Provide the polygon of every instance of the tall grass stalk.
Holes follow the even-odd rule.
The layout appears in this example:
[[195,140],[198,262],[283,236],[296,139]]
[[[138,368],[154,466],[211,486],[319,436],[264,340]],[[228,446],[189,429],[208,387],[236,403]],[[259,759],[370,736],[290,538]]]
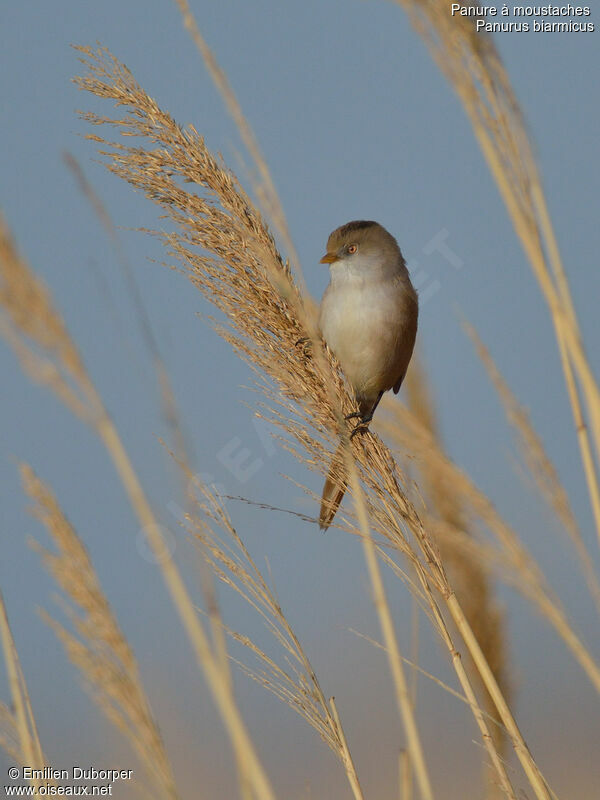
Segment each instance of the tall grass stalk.
[[[518,587],[552,624],[599,691],[600,669],[523,543],[490,502],[446,456],[433,423],[396,410],[397,419],[382,423],[393,441],[404,450],[407,429],[413,450],[422,457],[422,474],[434,500],[423,513],[416,510],[409,484],[390,451],[374,432],[350,441],[343,416],[354,409],[354,400],[331,353],[320,339],[312,301],[303,289],[298,261],[281,206],[264,159],[232,89],[194,21],[187,0],[176,0],[183,18],[238,127],[259,176],[257,195],[295,266],[284,260],[264,219],[233,175],[208,149],[194,127],[181,128],[136,82],[130,72],[105,50],[79,49],[86,73],[76,80],[79,87],[124,109],[122,118],[82,115],[96,129],[113,125],[120,135],[115,142],[93,134],[108,168],[162,207],[174,229],[160,232],[168,257],[222,313],[218,330],[255,372],[267,401],[261,414],[279,428],[285,447],[324,477],[341,440],[341,466],[348,478],[353,505],[337,523],[360,537],[408,748],[402,759],[401,793],[409,800],[413,773],[422,800],[434,797],[402,656],[383,582],[379,558],[407,584],[445,646],[502,791],[513,800],[518,796],[505,769],[498,730],[508,737],[537,800],[554,796],[527,746],[509,705],[509,689],[498,662],[501,645],[486,643],[450,562],[462,551],[476,565],[478,586],[487,586],[485,570],[495,568]],[[443,0],[400,0],[460,96],[550,310],[576,429],[591,505],[600,541],[600,495],[597,464],[600,454],[600,391],[588,361],[530,143],[508,78],[490,39],[474,32],[473,20],[451,16]],[[18,253],[5,224],[0,220],[0,328],[31,375],[48,386],[96,432],[110,456],[151,547],[232,742],[244,799],[275,797],[234,699],[223,624],[210,586],[205,591],[212,642],[173,560],[169,556],[159,523],[121,439],[47,291]],[[269,588],[215,498],[206,493],[204,511],[234,541],[234,556],[194,512],[187,515],[215,575],[236,590],[259,613],[295,668],[289,673],[245,636],[228,631],[258,659],[260,670],[248,672],[309,721],[339,757],[356,800],[364,797],[334,699],[327,701],[309,661]],[[533,460],[532,473],[575,544],[592,594],[598,601],[598,583],[555,474],[537,438],[484,351],[480,348],[494,383]],[[0,627],[16,714],[0,707],[9,745],[31,764],[44,764],[24,681],[2,604]],[[28,472],[25,478],[40,508],[54,508],[44,487]],[[71,651],[92,669],[92,647],[82,650],[66,632],[57,630]],[[476,683],[484,685],[490,703],[486,714],[477,700]],[[169,768],[161,769],[168,797],[176,794]],[[466,670],[460,653],[466,648],[473,669]],[[297,345],[302,338],[311,341],[310,353]],[[495,616],[486,594],[486,617]]]
[[220,669],[219,660],[212,651],[210,641],[189,595],[175,561],[166,555],[169,551],[160,525],[148,501],[116,428],[105,409],[60,315],[54,306],[50,294],[20,256],[6,226],[0,221],[0,307],[4,311],[1,331],[13,346],[24,367],[34,379],[47,385],[76,413],[91,425],[108,452],[139,520],[151,550],[159,565],[169,592],[193,648],[198,665],[203,672],[210,687],[240,763],[246,767],[246,776],[258,797],[270,800],[274,797],[270,784],[242,719],[229,682]]
[[[442,522],[430,515],[425,516],[426,524],[438,539],[445,538],[453,548],[465,553],[467,557],[497,570],[499,577],[516,588],[551,625],[580,665],[596,690],[600,692],[600,668],[589,648],[575,630],[575,626],[552,589],[542,569],[524,545],[518,533],[504,518],[489,499],[461,469],[448,458],[438,442],[416,417],[400,405],[384,402],[383,407],[391,416],[381,416],[377,423],[395,445],[404,451],[409,446],[419,463],[432,462],[432,466],[425,469],[433,469],[460,500],[470,522],[470,535],[447,521]],[[484,535],[488,531],[493,535],[492,543]]]
[[[417,30],[427,44],[440,68],[458,94],[508,211],[513,224],[548,306],[556,337],[598,538],[600,544],[600,491],[598,473],[600,458],[600,390],[587,358],[566,275],[548,210],[539,172],[520,109],[504,67],[491,38],[477,31],[473,17],[451,16],[446,0],[395,0],[406,10]],[[587,407],[591,437],[582,405]]]
[[[344,445],[343,458],[347,469],[354,473],[353,484],[363,538],[365,557],[374,595],[374,601],[386,642],[390,667],[396,689],[396,695],[400,713],[409,743],[409,749],[422,796],[426,800],[432,797],[431,785],[413,710],[408,698],[406,680],[389,608],[378,566],[377,559],[364,510],[364,500],[347,442],[343,438]],[[176,0],[186,28],[190,33],[235,123],[260,177],[255,186],[259,202],[278,233],[296,268],[296,278],[305,289],[298,256],[292,240],[284,211],[273,182],[270,172],[253,133],[230,84],[204,39],[186,0]]]
[[267,163],[254,134],[231,85],[225,73],[218,63],[214,54],[205,40],[190,8],[188,0],[174,0],[182,16],[183,21],[205,63],[206,68],[220,93],[257,171],[259,178],[255,183],[258,201],[280,238],[292,262],[298,271],[300,263],[298,255],[290,233],[286,217]]
[[[191,507],[184,524],[189,533],[199,541],[203,555],[217,579],[234,592],[256,613],[280,651],[282,657],[271,656],[258,644],[247,636],[228,627],[227,632],[236,642],[240,643],[258,664],[258,668],[253,668],[247,660],[238,662],[247,674],[285,703],[310,724],[343,764],[348,781],[356,800],[363,800],[363,793],[334,700],[327,701],[316,673],[299,639],[283,611],[275,594],[248,551],[225,509],[216,496],[181,464],[189,486],[193,488]],[[217,623],[223,631],[223,622],[218,619]]]
[[530,476],[553,515],[567,535],[575,551],[590,594],[596,605],[596,609],[600,614],[600,584],[594,569],[594,562],[586,546],[570,504],[568,494],[560,479],[557,471],[546,451],[541,439],[533,427],[529,414],[519,403],[499,371],[489,351],[484,345],[472,326],[463,324],[487,372],[500,399],[508,421],[514,429],[519,447]]
[[[266,214],[272,221],[292,257],[298,273],[301,267],[292,242],[284,211],[266,163],[247,120],[228,80],[205,41],[186,0],[176,0],[185,24],[202,56],[208,71],[221,94],[261,178],[255,185],[257,196]],[[412,712],[406,701],[406,683],[403,672],[402,661],[391,623],[391,617],[377,565],[372,559],[373,555],[372,548],[365,544],[364,551],[381,626],[391,647],[386,648],[389,657],[402,717],[412,745],[409,749],[413,761],[417,761],[420,774],[419,785],[423,796],[431,791],[419,738]],[[498,614],[487,615],[486,611],[493,610],[487,608],[469,616],[477,621],[486,619],[489,624]],[[346,473],[350,467],[348,443],[342,438],[344,446],[342,454],[345,467],[339,466]],[[476,575],[480,584],[485,587],[485,577],[472,561],[471,576]],[[361,524],[363,543],[372,540],[367,525]],[[462,595],[467,602],[471,602],[469,591]],[[497,645],[493,654],[496,662],[499,658]],[[301,273],[297,276],[303,288],[304,284]],[[486,631],[485,642],[490,642],[490,635]],[[491,759],[499,766],[496,753]],[[410,772],[410,761],[405,768]],[[359,494],[357,502],[363,501]],[[499,644],[500,640],[496,637],[495,642]]]
[[411,698],[393,621],[382,578],[374,540],[370,529],[367,508],[360,484],[359,476],[354,462],[348,449],[346,449],[346,465],[353,494],[363,546],[366,564],[373,592],[373,600],[381,629],[395,688],[396,700],[407,738],[408,748],[411,758],[411,766],[414,772],[422,800],[433,800],[432,788],[414,712],[414,708]]
[[159,790],[163,797],[176,800],[178,796],[169,760],[140,678],[139,669],[133,653],[118,624],[102,589],[86,549],[75,531],[66,518],[53,494],[28,465],[21,465],[21,476],[25,491],[34,503],[33,511],[47,529],[56,547],[54,553],[34,542],[34,547],[41,555],[47,568],[70,601],[66,606],[67,613],[78,635],[73,635],[44,612],[43,616],[59,638],[71,660],[79,669],[83,679],[93,698],[110,722],[126,736],[148,772],[151,785]]
[[[176,233],[160,233],[171,257],[176,257],[194,285],[222,312],[227,323],[218,327],[221,334],[254,369],[270,404],[272,421],[286,433],[289,449],[323,474],[328,470],[333,448],[347,433],[341,415],[352,411],[353,403],[338,367],[327,350],[315,346],[315,357],[308,359],[296,343],[307,334],[316,344],[307,302],[300,294],[257,210],[232,175],[211,155],[193,127],[183,130],[137,85],[130,72],[105,51],[82,50],[88,73],[78,80],[80,87],[130,109],[118,120],[87,113],[83,117],[94,126],[116,125],[127,138],[127,144],[89,135],[99,146],[109,169],[160,204],[175,224]],[[453,592],[435,547],[403,488],[404,479],[386,446],[372,434],[348,445],[361,478],[369,522],[365,532],[365,515],[359,512],[357,532],[369,536],[369,528],[401,551],[450,608]],[[538,797],[546,797],[539,774],[505,702],[498,709]],[[129,145],[132,136],[146,137],[157,146],[153,150]],[[350,481],[355,503],[359,497],[358,482]],[[465,622],[452,602],[452,612],[465,628]],[[197,191],[184,190],[183,185],[196,184]],[[498,696],[497,684],[491,694]]]
[[[489,573],[480,559],[456,545],[452,537],[442,537],[438,538],[438,546],[466,615],[506,698],[510,700],[511,695],[508,668],[506,632],[503,617],[494,598],[494,592]],[[470,532],[462,497],[448,479],[443,466],[434,458],[419,458],[419,451],[416,447],[419,485],[426,494],[427,517],[431,519],[435,513],[438,519],[452,528]],[[434,442],[436,450],[443,456],[444,448],[439,431],[431,394],[418,353],[413,360],[406,382],[406,392],[411,415],[427,433],[429,439]],[[501,752],[505,744],[501,727],[495,726],[493,732],[498,748]],[[481,683],[478,673],[471,661],[467,660],[467,668],[474,681]],[[485,705],[492,714],[494,709],[490,699],[486,693]],[[409,434],[404,442],[412,448],[412,440]],[[394,414],[394,422],[399,423],[399,414]]]
[[23,766],[31,767],[34,771],[31,781],[37,792],[44,782],[35,771],[41,771],[46,765],[32,708],[27,687],[10,627],[2,594],[0,592],[0,636],[14,711],[9,711],[5,706],[3,715],[6,719],[5,728],[9,729],[9,738],[14,742],[9,748]]

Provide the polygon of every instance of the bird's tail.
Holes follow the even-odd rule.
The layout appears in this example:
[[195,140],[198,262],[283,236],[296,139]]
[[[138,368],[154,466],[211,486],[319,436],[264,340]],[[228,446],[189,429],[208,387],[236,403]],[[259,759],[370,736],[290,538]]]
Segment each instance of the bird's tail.
[[329,471],[324,485],[320,509],[319,523],[321,530],[326,530],[330,525],[333,520],[347,488],[347,476],[344,460],[343,445],[340,443],[333,457]]

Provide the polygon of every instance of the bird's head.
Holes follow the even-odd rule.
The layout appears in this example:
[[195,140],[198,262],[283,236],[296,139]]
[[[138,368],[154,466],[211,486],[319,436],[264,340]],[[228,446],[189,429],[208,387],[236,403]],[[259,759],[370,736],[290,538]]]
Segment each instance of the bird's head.
[[367,275],[391,268],[397,268],[403,261],[398,245],[394,237],[377,222],[360,220],[350,222],[333,231],[328,238],[326,254],[321,258],[320,263],[329,264],[333,274],[343,272],[359,275]]

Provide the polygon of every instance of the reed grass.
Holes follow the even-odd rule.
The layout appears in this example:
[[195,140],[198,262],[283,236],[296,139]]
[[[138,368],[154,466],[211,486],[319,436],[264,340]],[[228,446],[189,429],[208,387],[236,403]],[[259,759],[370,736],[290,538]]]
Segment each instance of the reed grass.
[[542,440],[535,430],[527,410],[521,406],[498,369],[489,351],[484,345],[472,326],[463,324],[492,382],[504,409],[507,420],[514,430],[517,442],[530,478],[548,507],[553,519],[557,521],[572,545],[591,596],[595,603],[597,611],[600,612],[600,585],[594,569],[594,562],[583,538],[571,506],[568,494],[560,479],[557,469],[547,453]]
[[[403,452],[409,446],[418,463],[423,464],[425,469],[434,471],[460,501],[469,532],[435,516],[425,516],[426,524],[438,540],[447,539],[450,546],[489,569],[495,570],[500,578],[519,591],[548,622],[563,641],[596,689],[600,689],[600,675],[599,666],[590,649],[576,632],[574,622],[566,612],[540,566],[524,545],[518,533],[504,518],[491,501],[461,469],[449,459],[438,441],[409,410],[397,404],[384,403],[384,409],[390,412],[391,418],[383,417],[378,420],[378,425]],[[490,542],[487,533],[494,537]]]
[[198,667],[202,670],[210,686],[240,765],[244,766],[244,779],[253,789],[257,797],[272,800],[273,792],[237,706],[230,682],[220,669],[220,659],[212,650],[209,638],[199,618],[174,559],[163,557],[169,551],[160,525],[146,496],[116,427],[107,413],[60,315],[54,306],[51,296],[18,252],[6,225],[0,219],[0,308],[2,312],[0,331],[13,347],[25,370],[36,380],[50,387],[71,410],[90,424],[109,454],[143,530],[150,548],[160,566],[165,583],[193,648]]
[[282,656],[277,660],[246,635],[227,627],[229,636],[244,647],[257,666],[251,667],[246,660],[237,662],[248,675],[275,695],[308,722],[339,759],[344,767],[351,790],[357,800],[362,800],[363,793],[333,697],[327,700],[315,671],[299,639],[286,617],[274,592],[252,558],[221,502],[182,465],[189,485],[194,487],[193,501],[185,523],[187,530],[200,543],[203,554],[217,579],[244,600],[255,612],[272,638]]
[[[456,546],[452,537],[441,537],[438,542],[441,554],[468,620],[504,695],[510,700],[512,696],[505,621],[494,597],[494,590],[488,573],[479,558],[461,548]],[[465,513],[461,494],[456,492],[439,461],[433,458],[417,458],[419,473],[418,481],[428,500],[426,513],[429,518],[435,516],[451,529],[456,529],[471,535]],[[431,394],[420,359],[416,356],[407,377],[406,388],[408,407],[412,415],[434,442],[439,455],[443,458],[444,451]],[[495,725],[492,730],[498,750],[502,753],[505,746],[503,729]],[[467,659],[466,664],[472,680],[481,685],[481,680],[471,660]],[[484,689],[485,707],[493,716],[494,709],[489,696]]]
[[[396,406],[380,423],[394,450],[372,432],[350,441],[344,415],[354,410],[354,399],[335,360],[318,334],[313,301],[305,292],[289,230],[264,159],[226,77],[205,42],[185,0],[176,0],[185,22],[240,131],[259,175],[257,194],[262,214],[230,170],[208,148],[194,127],[183,128],[144,91],[128,70],[105,49],[78,48],[85,73],[75,81],[80,88],[114,104],[120,116],[81,115],[98,131],[112,130],[117,136],[90,134],[110,170],[160,206],[172,227],[157,233],[165,245],[167,266],[179,269],[218,310],[217,330],[252,369],[265,399],[257,413],[272,422],[285,448],[324,477],[336,452],[354,505],[339,512],[336,524],[360,538],[407,744],[400,761],[399,791],[406,800],[413,794],[412,778],[423,800],[433,798],[432,783],[402,654],[383,581],[382,564],[406,584],[443,644],[479,733],[500,792],[514,800],[522,794],[504,760],[504,742],[511,744],[528,781],[527,795],[547,799],[555,797],[527,746],[513,714],[502,619],[491,590],[491,570],[516,586],[548,620],[599,691],[600,668],[517,533],[444,451],[425,383],[413,375],[413,414]],[[210,579],[204,585],[211,639],[173,560],[159,557],[166,551],[160,525],[119,435],[50,296],[18,252],[4,223],[0,221],[0,326],[28,373],[49,387],[94,430],[108,451],[146,535],[232,742],[244,798],[274,798],[274,792],[235,702],[225,631],[259,664],[242,668],[309,722],[340,760],[355,799],[364,797],[335,701],[326,698],[311,663],[268,584],[221,505],[203,486],[191,505],[185,524],[198,540],[214,576],[237,593],[261,617],[283,656],[280,660],[222,621]],[[461,98],[550,309],[574,419],[592,509],[600,538],[600,499],[596,461],[600,452],[600,392],[588,362],[529,141],[506,73],[490,40],[474,33],[471,19],[451,18],[442,0],[397,0],[405,7]],[[70,616],[78,637],[52,621],[53,627],[95,691],[102,708],[128,736],[169,797],[178,791],[130,650],[110,610],[84,548],[48,489],[25,467],[24,480],[59,550],[43,557],[70,600]],[[535,432],[481,345],[477,345],[525,449],[530,470],[554,515],[562,522],[577,551],[592,595],[598,596],[597,580],[559,480]],[[16,713],[0,705],[1,740],[9,751],[33,764],[44,760],[5,613],[0,624]],[[410,450],[418,462],[425,503],[422,511],[412,485],[393,456]],[[269,218],[293,263],[283,258],[265,219]],[[184,455],[177,449],[183,473],[190,473]],[[95,209],[106,225],[105,211]]]
[[[17,762],[31,767],[35,770],[42,770],[46,764],[24,676],[10,627],[3,598],[0,593],[0,635],[12,701],[12,709],[0,703],[0,743]],[[34,771],[31,782],[37,792],[45,782]]]
[[53,552],[33,541],[33,545],[42,557],[46,567],[66,596],[65,612],[77,634],[72,633],[43,611],[42,616],[57,635],[70,659],[77,667],[93,699],[108,719],[128,740],[147,772],[152,792],[173,800],[178,797],[172,770],[142,682],[135,657],[118,624],[98,579],[87,551],[78,535],[65,516],[54,496],[28,465],[21,465],[21,477],[26,493],[34,503],[33,511],[46,528],[56,548]]
[[14,762],[22,764],[25,762],[25,758],[22,754],[20,744],[17,723],[14,715],[9,707],[0,701],[0,746]]
[[[262,218],[231,173],[226,172],[211,155],[193,129],[182,132],[170,117],[157,109],[156,105],[135,82],[128,71],[105,53],[83,50],[87,58],[88,76],[78,80],[80,87],[120,102],[132,91],[147,117],[140,127],[136,121],[137,114],[129,117],[130,133],[142,134],[148,123],[158,123],[152,135],[165,147],[156,162],[154,154],[137,148],[134,159],[117,158],[109,168],[155,198],[160,195],[172,213],[173,219],[185,230],[184,237],[168,236],[170,251],[188,265],[191,253],[186,244],[199,244],[210,252],[209,256],[195,255],[197,268],[191,274],[193,281],[229,318],[245,316],[244,328],[256,338],[279,336],[285,331],[292,354],[299,352],[296,343],[301,338],[316,339],[313,304],[303,302],[286,263],[282,259]],[[397,646],[390,640],[394,679],[401,682],[397,693],[425,798],[431,796],[414,717],[407,703],[402,663],[397,657]],[[322,406],[328,409],[328,427],[331,432],[333,419],[339,427],[341,416],[334,384],[341,385],[339,368],[334,377],[319,381]],[[220,209],[212,202],[210,196],[201,197],[182,192],[175,177],[199,184],[219,198]],[[320,347],[314,347],[312,378],[323,371],[323,352]],[[242,355],[249,341],[235,336],[231,331],[222,333]],[[387,638],[393,633],[384,604],[377,602],[378,613],[382,614]],[[360,489],[350,459],[347,465],[355,488],[355,497],[360,499]],[[288,396],[304,397],[300,387],[288,385]],[[262,367],[271,359],[273,345],[269,341],[269,350],[262,355]],[[118,80],[111,86],[106,80],[111,65]],[[84,117],[93,124],[101,124],[105,120],[89,114]],[[246,278],[243,285],[233,283],[240,273]],[[224,281],[229,280],[233,293],[223,291]],[[212,291],[211,281],[220,284],[220,291]],[[247,360],[258,362],[256,350],[252,358],[245,352]],[[240,263],[240,253],[243,249],[246,263]],[[351,401],[345,391],[348,408]],[[381,588],[376,590],[381,602]],[[363,524],[363,534],[369,534]],[[145,160],[150,157],[153,167]],[[134,150],[125,148],[132,156]]]
[[293,264],[298,270],[300,262],[289,228],[285,214],[267,163],[256,138],[227,77],[203,36],[187,1],[188,0],[175,0],[183,19],[184,25],[190,34],[203,60],[207,70],[219,91],[249,154],[258,177],[253,183],[259,204],[270,221],[288,253]]
[[[267,216],[273,223],[282,240],[292,255],[300,285],[305,289],[298,258],[291,241],[284,211],[265,161],[248,122],[227,79],[202,35],[186,0],[176,0],[186,28],[190,33],[217,88],[220,92],[261,179],[253,183],[258,200]],[[485,653],[493,659],[494,674],[498,676],[505,666],[498,610],[491,606],[490,593],[485,574],[472,559],[466,567],[467,555],[462,551],[460,567],[456,569],[457,580],[463,578],[464,592],[468,615],[475,624],[478,637],[484,643]],[[390,620],[390,614],[377,566],[373,562],[373,547],[365,543],[365,555],[370,574],[381,624],[393,652],[386,648],[395,682],[402,716],[412,732],[412,761],[419,761],[419,783],[422,796],[428,796],[431,791],[418,736],[410,708],[402,665],[403,660],[398,650]],[[347,444],[342,436],[343,449],[336,451],[334,458],[338,473],[345,483],[352,465],[349,461]],[[406,763],[402,781],[406,793],[411,773],[410,758]],[[364,543],[370,535],[364,513],[361,528]],[[498,744],[503,745],[501,728],[495,727],[494,732]],[[450,547],[447,554],[451,556],[456,552]],[[479,591],[474,590],[473,584],[479,586]],[[501,683],[506,684],[504,676]]]
[[[307,463],[325,473],[334,443],[347,435],[328,387],[332,384],[344,414],[352,410],[352,401],[337,366],[326,349],[328,372],[323,376],[318,358],[308,358],[296,343],[304,336],[311,338],[309,304],[304,303],[287,264],[283,261],[263,220],[233,176],[211,155],[193,127],[182,130],[137,84],[130,72],[104,51],[80,50],[88,73],[77,81],[80,88],[129,108],[123,117],[114,119],[87,113],[82,116],[93,126],[115,125],[127,139],[113,142],[93,133],[90,138],[97,143],[109,169],[162,206],[175,225],[175,232],[160,233],[171,257],[175,257],[194,285],[221,311],[226,321],[218,330],[254,368],[271,407],[271,418],[288,436],[288,447]],[[403,478],[386,446],[371,434],[362,441],[349,443],[347,465],[353,498],[357,502],[358,532],[366,543],[371,531],[387,540],[411,561],[431,603],[436,590],[483,669],[482,656],[454,594],[436,549],[403,489]],[[497,705],[516,751],[539,798],[548,796],[544,783],[490,670],[485,670],[484,680]],[[153,149],[128,144],[135,135],[151,141]],[[509,781],[495,752],[493,760],[503,785]],[[364,496],[353,473],[355,463],[364,488]],[[382,618],[383,634],[390,635],[392,630]],[[193,183],[197,191],[183,189]],[[413,761],[420,763],[415,747]],[[484,742],[493,751],[490,737]],[[393,646],[388,648],[398,663]],[[424,777],[421,792],[427,791]]]
[[555,333],[597,533],[600,544],[600,492],[598,474],[600,459],[600,390],[586,355],[578,321],[547,205],[539,172],[520,109],[507,74],[491,37],[477,33],[473,17],[453,17],[445,0],[395,0],[405,10],[460,99],[507,209],[516,232],[546,301]]

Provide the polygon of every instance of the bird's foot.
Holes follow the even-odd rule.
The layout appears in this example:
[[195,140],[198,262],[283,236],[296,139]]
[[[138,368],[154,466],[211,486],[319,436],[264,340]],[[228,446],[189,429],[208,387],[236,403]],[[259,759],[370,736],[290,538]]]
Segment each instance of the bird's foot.
[[346,416],[346,419],[359,418],[360,421],[358,423],[352,430],[350,434],[350,440],[354,439],[354,436],[360,433],[364,433],[368,431],[369,424],[372,419],[373,415],[371,414],[363,416],[358,412],[353,413],[353,414]]
[[349,438],[351,440],[358,434],[362,434],[368,432],[369,428],[368,429],[369,420],[361,420],[352,430],[350,433]]
[[[374,414],[383,394],[381,390],[375,402],[371,405],[369,410],[365,413],[360,411],[356,411],[345,416],[345,420],[356,419],[360,419],[359,423],[355,426],[350,435],[350,440],[357,434],[367,432],[369,424],[373,418]],[[364,407],[365,403],[361,401],[359,405]]]
[[356,411],[345,416],[344,419],[348,421],[349,420],[357,418],[361,418],[362,420],[362,416],[360,412]]
[[310,357],[312,350],[313,343],[310,337],[302,337],[295,342],[295,347],[302,347],[302,351],[305,358]]

